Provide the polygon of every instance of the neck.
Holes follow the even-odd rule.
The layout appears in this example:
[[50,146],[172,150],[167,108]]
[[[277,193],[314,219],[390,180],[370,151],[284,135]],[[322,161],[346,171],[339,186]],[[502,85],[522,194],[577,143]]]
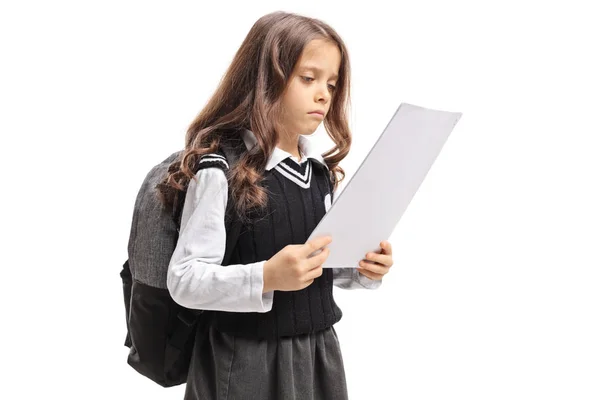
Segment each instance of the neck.
[[296,134],[294,137],[280,137],[276,146],[289,153],[297,159],[299,160],[301,158],[299,148],[299,138]]

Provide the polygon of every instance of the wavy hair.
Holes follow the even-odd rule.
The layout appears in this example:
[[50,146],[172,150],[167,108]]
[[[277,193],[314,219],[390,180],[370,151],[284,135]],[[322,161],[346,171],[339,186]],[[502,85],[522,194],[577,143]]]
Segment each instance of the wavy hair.
[[167,175],[157,186],[162,203],[170,209],[186,189],[191,179],[195,178],[194,167],[203,155],[217,152],[222,145],[240,136],[241,130],[248,129],[256,136],[257,146],[243,153],[238,163],[227,172],[230,194],[233,198],[237,214],[243,219],[251,208],[263,208],[267,202],[266,190],[260,185],[267,162],[278,141],[277,132],[283,131],[279,121],[282,114],[281,99],[288,82],[305,46],[314,39],[324,39],[338,46],[341,54],[341,61],[338,80],[329,111],[324,120],[324,127],[335,146],[322,155],[330,171],[334,189],[345,177],[345,171],[338,165],[348,154],[351,144],[351,134],[348,124],[348,114],[350,106],[350,63],[347,48],[342,40],[332,27],[320,20],[292,13],[278,11],[263,16],[255,22],[234,57],[213,95],[188,128],[185,139],[185,147],[181,156],[170,164]]

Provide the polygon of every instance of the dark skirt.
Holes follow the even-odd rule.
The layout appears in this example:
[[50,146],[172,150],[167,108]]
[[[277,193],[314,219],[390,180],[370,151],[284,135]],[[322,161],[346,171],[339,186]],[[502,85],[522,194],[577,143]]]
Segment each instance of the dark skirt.
[[211,323],[206,323],[207,327],[198,330],[185,392],[185,400],[326,400],[348,400],[344,366],[338,338],[333,326],[320,332],[270,340],[255,340],[233,336],[216,330]]

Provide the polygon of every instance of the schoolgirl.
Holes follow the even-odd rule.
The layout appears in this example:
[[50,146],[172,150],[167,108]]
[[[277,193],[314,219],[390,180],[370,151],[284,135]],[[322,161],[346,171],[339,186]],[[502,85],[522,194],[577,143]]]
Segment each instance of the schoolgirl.
[[[325,237],[305,242],[331,204],[333,194],[344,173],[339,164],[349,152],[351,138],[347,117],[350,82],[350,64],[346,46],[337,33],[323,21],[291,13],[273,12],[257,20],[243,42],[215,93],[187,131],[184,159],[172,166],[170,175],[162,185],[166,203],[172,201],[177,190],[186,190],[178,241],[169,266],[167,283],[170,294],[180,304],[189,308],[206,310],[206,323],[198,329],[186,387],[185,399],[320,399],[335,400],[348,398],[343,360],[334,326],[343,315],[333,298],[333,287],[375,289],[393,264],[391,244],[382,240],[379,254],[366,254],[359,268],[321,268],[328,255],[327,245],[336,238]],[[243,225],[228,262],[224,264],[227,204],[233,204],[234,215]],[[324,154],[316,150],[307,137],[322,123],[336,147]],[[237,142],[243,147],[239,160],[231,166],[221,150],[224,145]]]

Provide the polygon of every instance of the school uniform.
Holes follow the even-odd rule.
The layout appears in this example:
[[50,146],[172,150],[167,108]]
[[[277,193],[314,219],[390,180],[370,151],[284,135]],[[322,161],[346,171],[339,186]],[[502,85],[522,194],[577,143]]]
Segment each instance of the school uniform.
[[[304,136],[300,136],[299,143],[302,156],[300,161],[277,147],[269,158],[261,183],[268,193],[267,209],[251,212],[252,221],[244,225],[228,265],[221,265],[225,251],[225,213],[228,197],[228,185],[225,172],[229,167],[225,158],[218,155],[206,155],[199,161],[198,181],[190,180],[182,212],[179,238],[169,266],[167,285],[174,300],[187,308],[207,310],[197,335],[188,377],[185,399],[264,399],[291,400],[320,399],[335,400],[348,398],[343,360],[334,326],[342,317],[342,312],[333,299],[332,286],[348,289],[377,289],[381,284],[362,275],[354,268],[325,268],[321,276],[305,289],[291,292],[277,291],[262,293],[264,262],[289,244],[303,244],[331,205],[333,195],[327,167],[321,155]],[[242,130],[242,138],[248,150],[257,144],[252,131]]]

